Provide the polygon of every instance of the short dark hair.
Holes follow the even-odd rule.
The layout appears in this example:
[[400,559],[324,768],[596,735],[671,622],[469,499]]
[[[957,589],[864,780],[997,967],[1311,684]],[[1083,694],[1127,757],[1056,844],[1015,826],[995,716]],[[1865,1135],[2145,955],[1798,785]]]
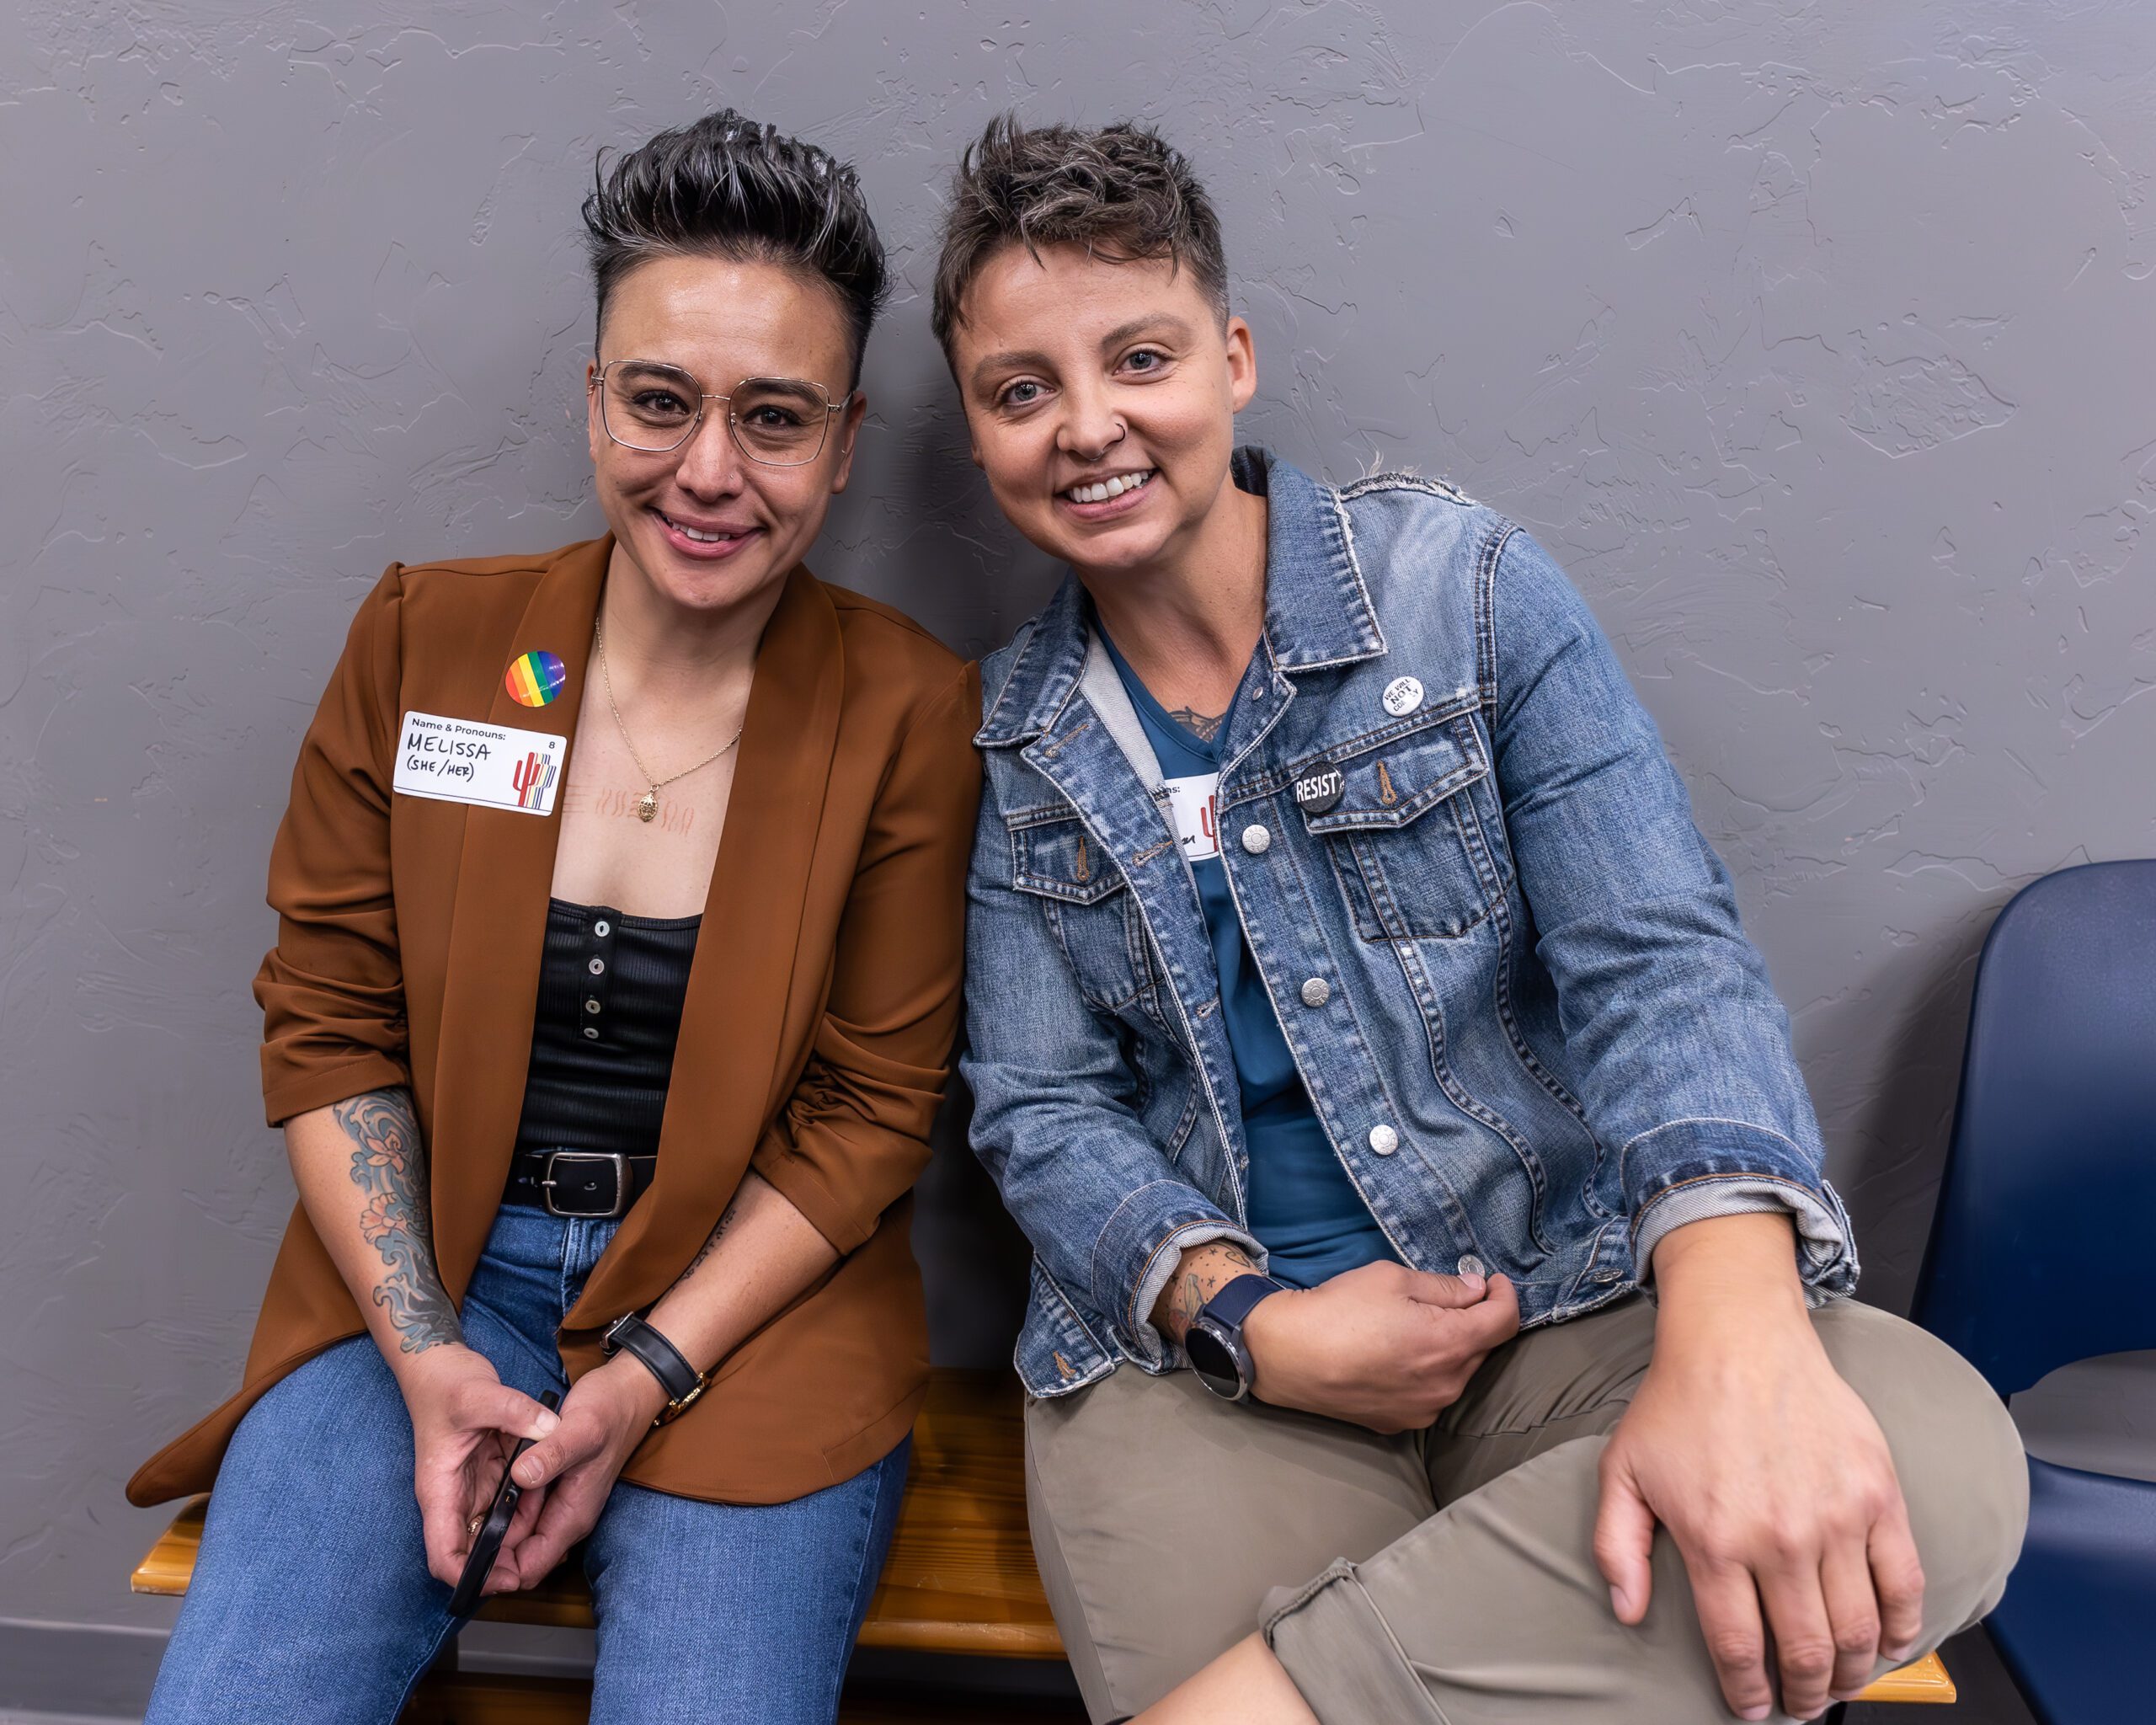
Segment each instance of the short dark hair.
[[771,263],[813,273],[829,284],[839,297],[849,328],[851,387],[857,382],[867,338],[889,291],[885,254],[851,165],[728,108],[706,115],[688,126],[660,132],[608,167],[603,148],[595,166],[595,186],[581,206],[597,303],[595,346],[611,299],[622,280],[639,264],[664,256],[708,256]]
[[953,179],[934,291],[932,323],[947,358],[966,292],[992,254],[1006,243],[1081,245],[1093,254],[1118,261],[1168,258],[1177,268],[1188,268],[1224,323],[1229,312],[1226,265],[1218,215],[1186,158],[1147,125],[1123,120],[1091,131],[1059,124],[1027,128],[1011,113],[992,119],[978,142],[966,149]]

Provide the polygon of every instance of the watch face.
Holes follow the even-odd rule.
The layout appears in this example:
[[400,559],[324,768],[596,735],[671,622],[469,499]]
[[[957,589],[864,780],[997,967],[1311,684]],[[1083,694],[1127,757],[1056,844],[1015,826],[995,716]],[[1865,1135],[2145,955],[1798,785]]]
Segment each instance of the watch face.
[[1215,1394],[1230,1400],[1240,1399],[1246,1391],[1235,1355],[1224,1338],[1200,1322],[1193,1322],[1186,1332],[1185,1349],[1193,1368],[1205,1386]]

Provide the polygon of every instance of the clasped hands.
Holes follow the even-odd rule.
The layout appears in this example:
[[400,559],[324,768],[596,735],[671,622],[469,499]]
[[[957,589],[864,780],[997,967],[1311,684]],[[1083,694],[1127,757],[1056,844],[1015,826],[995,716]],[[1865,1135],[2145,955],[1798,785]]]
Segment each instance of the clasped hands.
[[1428,1427],[1456,1399],[1492,1350],[1518,1332],[1518,1298],[1507,1278],[1438,1275],[1387,1262],[1361,1266],[1306,1290],[1289,1290],[1267,1296],[1251,1310],[1242,1328],[1256,1371],[1252,1393],[1268,1403],[1349,1421],[1386,1434]]
[[516,1442],[527,1435],[538,1440],[514,1465],[521,1497],[483,1593],[489,1594],[528,1589],[544,1578],[595,1525],[623,1465],[666,1404],[666,1394],[652,1373],[629,1355],[617,1355],[576,1380],[557,1415],[501,1381],[489,1360],[467,1346],[444,1343],[405,1361],[398,1377],[414,1433],[414,1484],[430,1573],[454,1587]]
[[[1806,1311],[1787,1217],[1746,1214],[1673,1229],[1656,1252],[1661,1299],[1652,1364],[1604,1450],[1593,1550],[1621,1622],[1640,1624],[1652,1604],[1651,1550],[1659,1525],[1682,1556],[1705,1639],[1732,1714],[1755,1721],[1782,1710],[1807,1720],[1864,1688],[1879,1659],[1906,1661],[1922,1635],[1923,1576],[1891,1454],[1870,1411],[1834,1370]],[[1518,1299],[1505,1277],[1449,1277],[1382,1263],[1262,1300],[1244,1325],[1259,1399],[1392,1433],[1427,1427],[1458,1397],[1491,1352],[1518,1332]]]

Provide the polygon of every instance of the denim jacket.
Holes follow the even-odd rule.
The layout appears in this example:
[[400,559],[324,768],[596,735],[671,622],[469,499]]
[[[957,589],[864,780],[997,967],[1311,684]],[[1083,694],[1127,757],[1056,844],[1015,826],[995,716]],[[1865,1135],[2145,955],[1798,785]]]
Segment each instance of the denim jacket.
[[[1761,959],[1742,932],[1729,877],[1693,823],[1687,794],[1593,616],[1554,561],[1518,526],[1437,481],[1388,474],[1335,490],[1257,450],[1237,452],[1236,482],[1268,501],[1266,625],[1224,734],[1217,804],[1222,857],[1250,946],[1317,1114],[1337,1156],[1403,1262],[1431,1271],[1483,1268],[1513,1279],[1526,1327],[1577,1316],[1626,1294],[1668,1228],[1713,1214],[1778,1209],[1796,1219],[1801,1275],[1816,1297],[1851,1289],[1858,1267],[1844,1205],[1822,1177],[1818,1129]],[[1034,1395],[1067,1393],[1129,1359],[1154,1372],[1183,1363],[1149,1316],[1185,1247],[1221,1238],[1265,1259],[1244,1218],[1249,1162],[1205,921],[1150,745],[1072,579],[982,671],[986,784],[969,874],[967,993],[974,1144],[1035,1251],[1017,1370]]]

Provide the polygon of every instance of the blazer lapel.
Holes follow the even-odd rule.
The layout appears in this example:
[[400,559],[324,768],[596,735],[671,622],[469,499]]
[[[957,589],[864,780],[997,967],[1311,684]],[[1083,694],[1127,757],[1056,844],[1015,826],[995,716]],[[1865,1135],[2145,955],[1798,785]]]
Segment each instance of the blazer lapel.
[[[521,1109],[552,881],[562,818],[558,802],[549,817],[475,806],[467,807],[445,979],[431,1138],[441,1152],[432,1158],[431,1188],[437,1265],[451,1297],[461,1298],[499,1207]],[[479,645],[491,689],[488,723],[572,737],[587,674],[594,624],[614,541],[610,534],[576,549],[542,575],[510,640]],[[558,654],[568,675],[559,697],[542,708],[521,706],[509,692],[504,676],[515,658],[536,649]]]
[[688,1265],[738,1187],[764,1128],[793,1080],[778,1067],[782,1033],[795,984],[819,985],[821,977],[797,979],[795,959],[838,732],[844,682],[842,646],[835,606],[804,568],[793,570],[760,647],[734,782],[686,991],[652,1187],[631,1210],[564,1322],[566,1328],[590,1328],[654,1301]]

